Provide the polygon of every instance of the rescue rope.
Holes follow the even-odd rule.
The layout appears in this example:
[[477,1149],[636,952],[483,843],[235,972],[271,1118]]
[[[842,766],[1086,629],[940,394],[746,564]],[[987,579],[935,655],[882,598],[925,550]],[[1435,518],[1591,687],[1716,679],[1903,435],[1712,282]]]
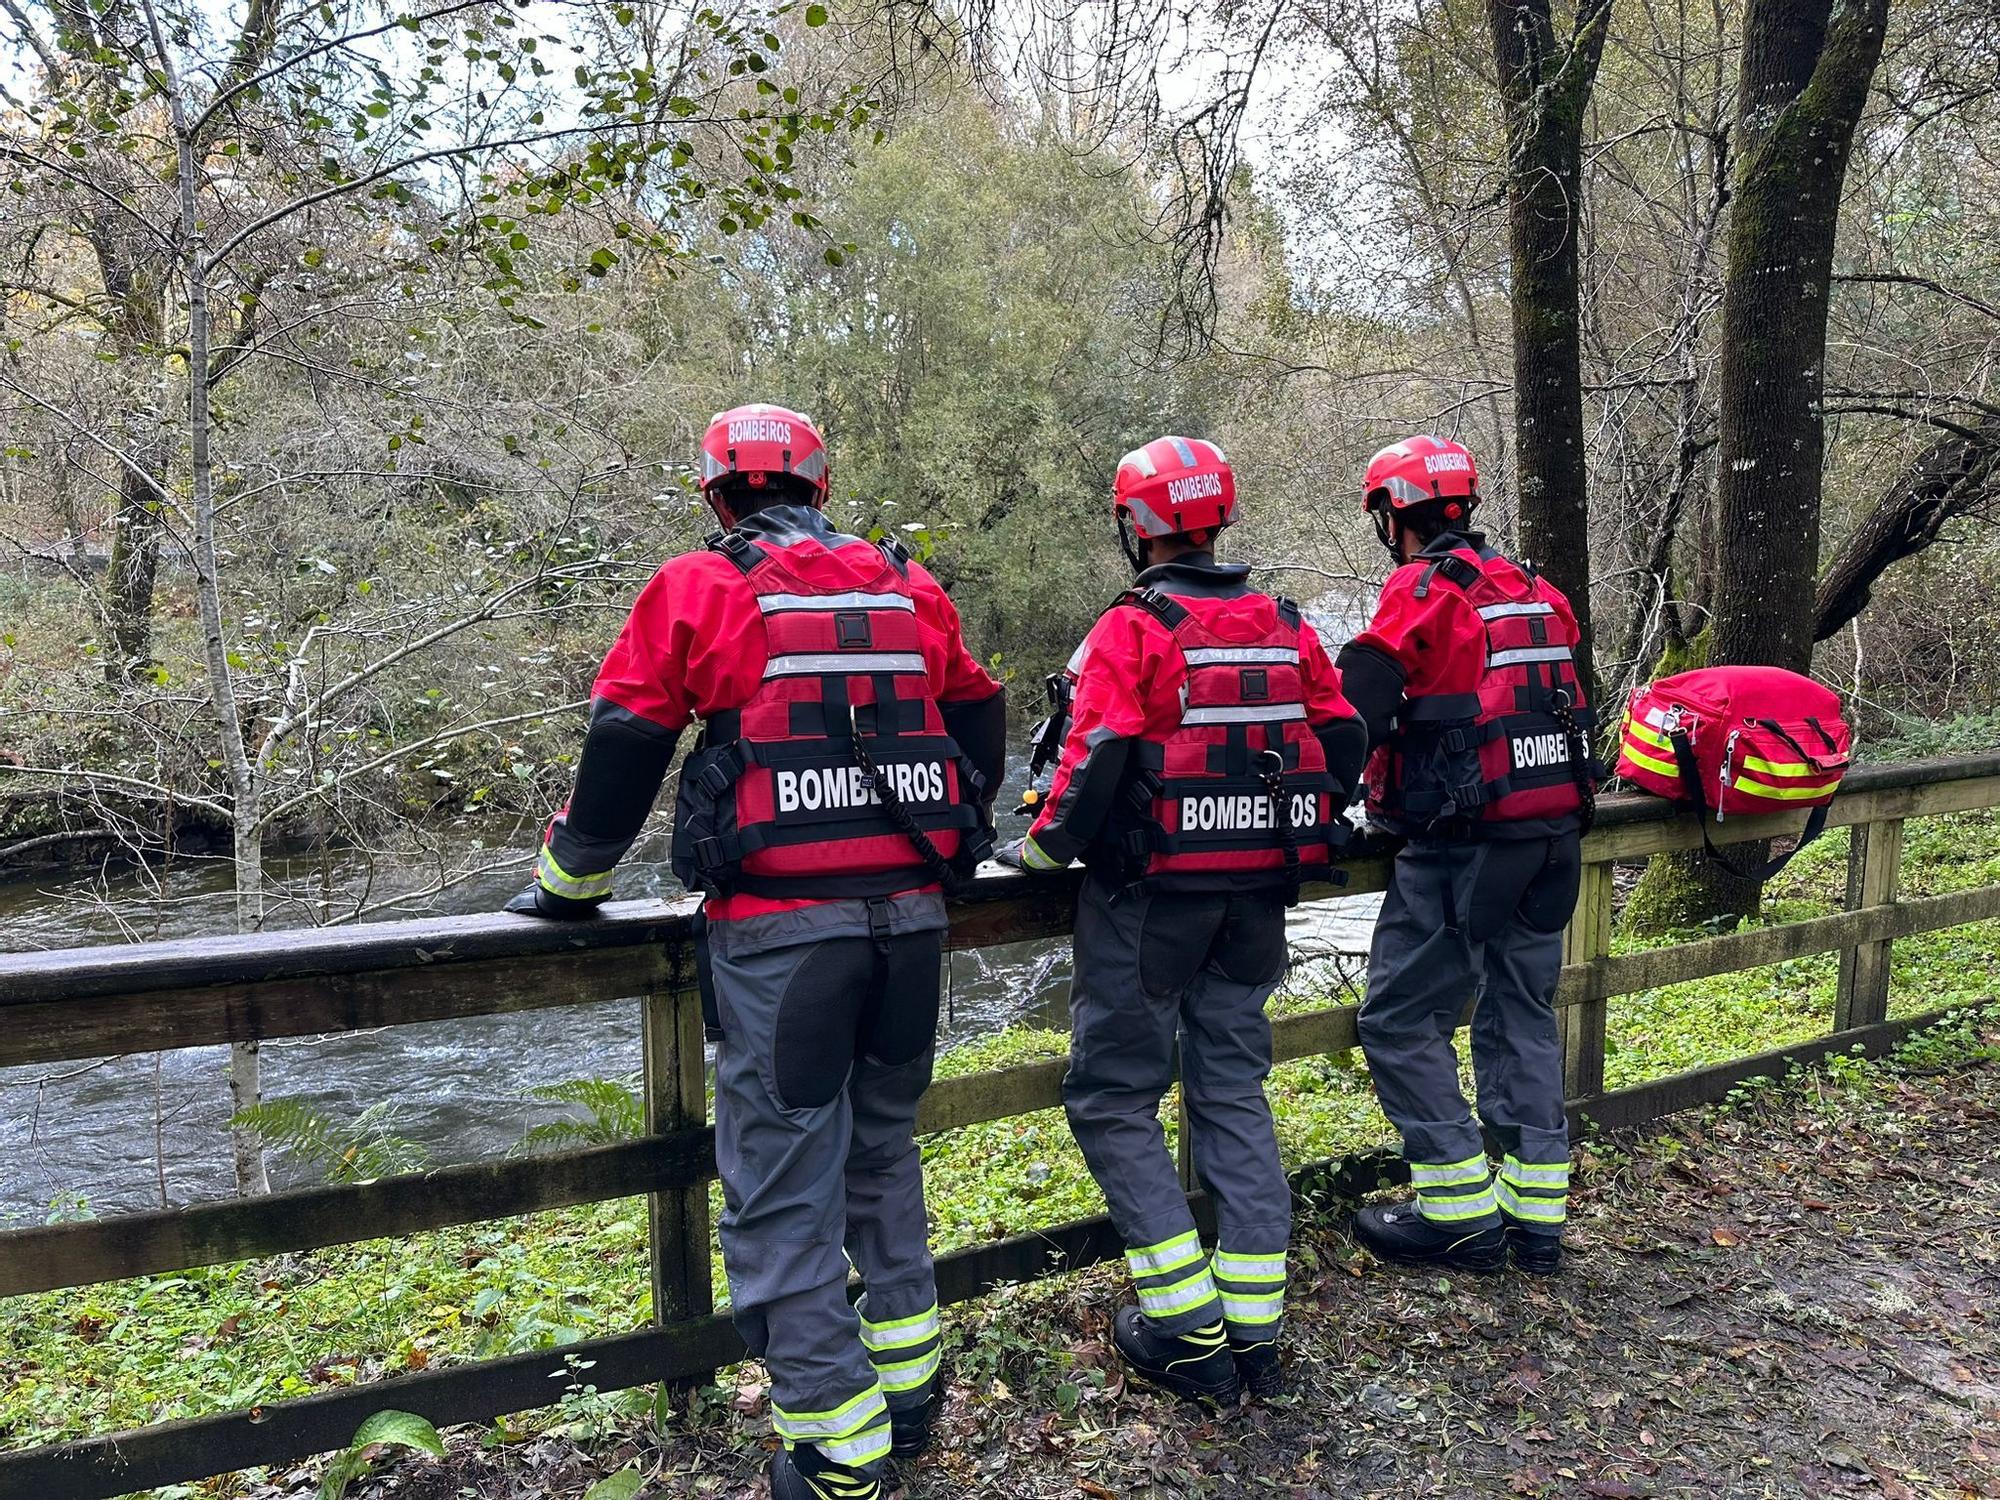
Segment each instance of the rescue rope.
[[1293,827],[1283,779],[1283,757],[1279,751],[1266,749],[1260,758],[1271,768],[1258,773],[1271,798],[1274,816],[1279,830],[1287,884],[1287,906],[1296,905],[1302,881],[1296,833]]
[[1568,742],[1572,772],[1581,800],[1581,820],[1579,837],[1587,836],[1593,828],[1596,814],[1596,781],[1591,773],[1592,748],[1574,715],[1571,696],[1566,689],[1558,688],[1551,696],[1551,712]]
[[890,821],[915,849],[927,870],[948,895],[955,894],[962,885],[962,877],[920,826],[887,777],[883,776],[863,743],[853,711],[850,707],[850,743],[854,760],[861,771],[866,785],[874,790]]

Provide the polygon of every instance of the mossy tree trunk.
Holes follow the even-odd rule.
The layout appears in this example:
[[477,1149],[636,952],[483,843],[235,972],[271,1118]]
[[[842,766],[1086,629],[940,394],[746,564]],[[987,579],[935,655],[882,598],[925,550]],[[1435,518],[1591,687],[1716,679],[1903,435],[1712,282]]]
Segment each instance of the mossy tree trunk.
[[[1735,132],[1737,161],[1722,315],[1718,464],[1709,660],[1716,664],[1769,664],[1805,672],[1812,656],[1823,471],[1823,400],[1828,298],[1838,209],[1854,132],[1882,48],[1887,0],[1750,0],[1745,18]],[[1651,873],[1628,914],[1628,927],[1675,925],[1756,913],[1762,883],[1733,876],[1713,863],[1680,861]],[[1746,864],[1762,861],[1762,846],[1739,846]]]
[[1608,26],[1611,0],[1579,0],[1569,37],[1558,37],[1549,0],[1488,0],[1488,16],[1506,119],[1508,207],[1520,549],[1570,598],[1583,639],[1577,662],[1581,681],[1592,685],[1590,583],[1587,469],[1580,363],[1579,235],[1582,197],[1582,129]]

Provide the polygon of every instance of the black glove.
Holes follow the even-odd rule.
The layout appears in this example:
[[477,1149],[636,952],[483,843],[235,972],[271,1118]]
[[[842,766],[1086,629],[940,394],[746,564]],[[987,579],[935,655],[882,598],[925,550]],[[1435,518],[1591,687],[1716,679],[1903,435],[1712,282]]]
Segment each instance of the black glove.
[[600,904],[599,900],[578,900],[552,894],[535,881],[504,904],[503,911],[555,920],[576,920],[594,916]]

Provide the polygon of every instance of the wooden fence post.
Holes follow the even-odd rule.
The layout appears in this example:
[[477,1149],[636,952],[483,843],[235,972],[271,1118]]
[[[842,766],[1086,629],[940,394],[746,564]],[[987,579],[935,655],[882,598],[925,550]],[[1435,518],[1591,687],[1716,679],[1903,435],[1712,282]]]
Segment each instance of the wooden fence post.
[[[644,1080],[647,1130],[654,1135],[705,1126],[708,1114],[704,1028],[691,948],[685,945],[675,951],[671,990],[642,997]],[[708,1184],[702,1183],[652,1194],[649,1200],[649,1233],[655,1324],[669,1324],[713,1311]]]
[[[1604,1091],[1607,999],[1593,998],[1563,1008],[1559,1013],[1562,1043],[1565,1097],[1572,1099],[1593,1097]],[[1564,964],[1585,964],[1610,954],[1612,927],[1613,865],[1606,861],[1583,866],[1577,906],[1565,933]]]
[[[1901,819],[1855,825],[1852,831],[1847,873],[1846,904],[1849,911],[1892,903],[1897,896],[1904,827]],[[1858,944],[1841,951],[1833,1029],[1838,1031],[1886,1020],[1892,944],[1891,939]]]

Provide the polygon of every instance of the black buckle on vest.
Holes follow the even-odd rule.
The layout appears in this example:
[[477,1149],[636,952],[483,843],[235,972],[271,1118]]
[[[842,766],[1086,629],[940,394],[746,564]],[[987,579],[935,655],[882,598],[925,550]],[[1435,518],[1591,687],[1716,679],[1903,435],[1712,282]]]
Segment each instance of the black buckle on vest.
[[1468,748],[1466,732],[1463,727],[1455,727],[1446,731],[1443,737],[1446,748],[1453,753],[1465,752]]
[[834,615],[836,642],[840,649],[864,649],[872,643],[872,628],[869,616],[863,612],[839,612]]
[[730,857],[727,845],[721,836],[709,836],[696,841],[691,852],[697,870],[705,877],[726,871],[734,862]]
[[891,936],[890,909],[886,899],[879,897],[868,898],[866,903],[869,925],[869,937],[877,944],[886,944]]
[[1269,701],[1268,670],[1261,668],[1239,668],[1239,688],[1241,698],[1246,702]]
[[715,535],[709,539],[708,546],[713,550],[723,555],[743,573],[747,575],[763,557],[761,549],[745,535],[732,530]]

